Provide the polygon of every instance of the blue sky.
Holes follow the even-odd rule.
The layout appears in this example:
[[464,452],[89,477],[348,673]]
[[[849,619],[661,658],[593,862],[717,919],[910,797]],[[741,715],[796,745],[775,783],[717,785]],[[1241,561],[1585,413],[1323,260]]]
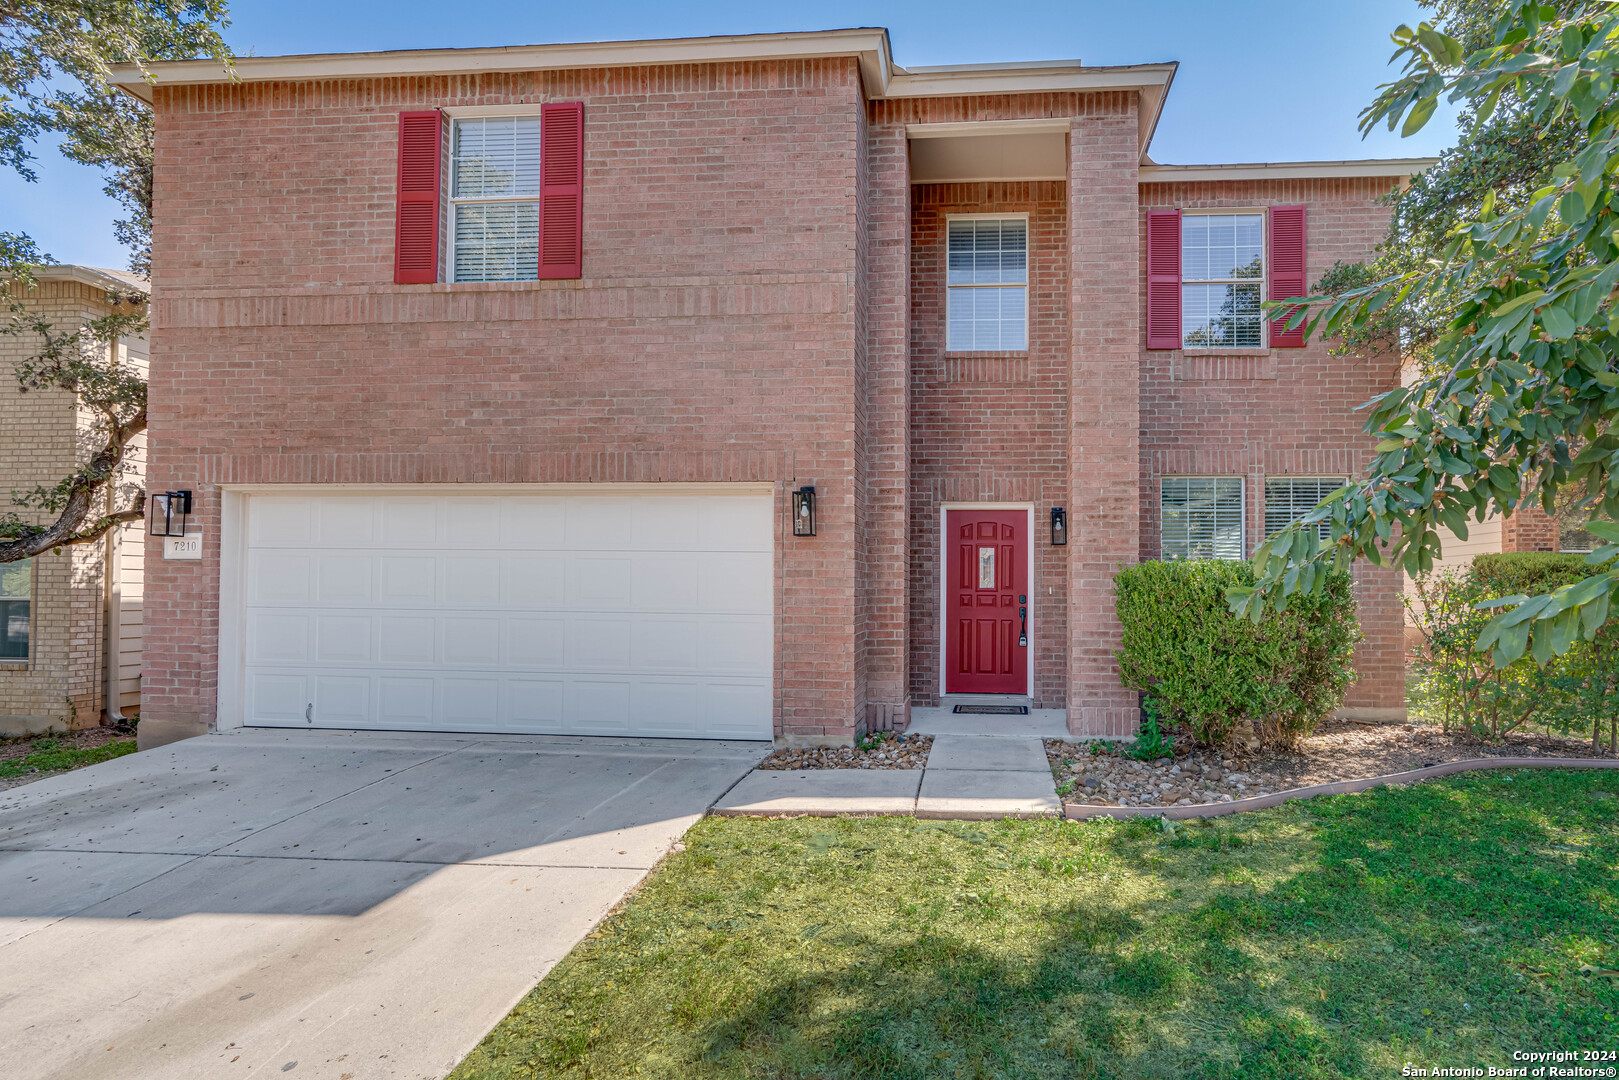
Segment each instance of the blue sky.
[[[1325,160],[1434,154],[1454,141],[1454,124],[1447,110],[1410,140],[1382,130],[1362,141],[1355,120],[1378,84],[1391,78],[1389,32],[1402,21],[1414,24],[1424,12],[1413,0],[1338,0],[1334,3],[1287,0],[1133,0],[971,4],[948,0],[911,3],[864,3],[803,0],[789,9],[755,1],[690,4],[633,1],[572,6],[488,1],[450,6],[416,0],[239,0],[225,37],[239,55],[258,55],[666,37],[876,26],[889,28],[896,62],[901,66],[1072,58],[1098,65],[1177,60],[1182,63],[1150,151],[1156,161],[1168,163],[1210,163],[1271,160]],[[111,235],[117,207],[102,192],[99,172],[63,160],[52,146],[41,146],[37,185],[0,173],[0,231],[26,231],[60,262],[123,267],[127,256]]]

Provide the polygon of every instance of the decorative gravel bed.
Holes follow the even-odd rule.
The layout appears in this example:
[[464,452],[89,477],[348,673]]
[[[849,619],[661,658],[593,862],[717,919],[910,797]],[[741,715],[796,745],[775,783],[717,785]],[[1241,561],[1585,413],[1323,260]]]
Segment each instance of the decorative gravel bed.
[[933,736],[895,734],[887,733],[875,744],[868,742],[868,748],[852,747],[821,747],[780,749],[773,752],[759,765],[759,769],[788,771],[806,769],[920,769],[925,768]]
[[[1045,740],[1045,749],[1063,799],[1084,805],[1161,806],[1223,802],[1316,784],[1393,774],[1455,760],[1486,757],[1588,757],[1593,756],[1590,741],[1515,733],[1498,743],[1486,744],[1425,725],[1367,726],[1329,721],[1295,753],[1260,753],[1241,756],[1204,750],[1177,749],[1175,757],[1140,763],[1124,755],[1128,744]],[[1179,733],[1175,743],[1189,745],[1190,739]]]

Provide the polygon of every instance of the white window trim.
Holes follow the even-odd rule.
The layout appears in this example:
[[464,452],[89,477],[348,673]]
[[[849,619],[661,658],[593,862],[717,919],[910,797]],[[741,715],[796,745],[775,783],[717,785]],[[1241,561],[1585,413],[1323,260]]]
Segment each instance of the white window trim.
[[29,604],[28,635],[28,654],[22,657],[0,657],[0,667],[8,667],[12,670],[30,668],[36,655],[37,627],[36,617],[38,606],[38,585],[39,575],[38,556],[32,556],[27,560],[30,564],[29,586],[30,592],[28,597],[3,597],[9,601],[26,599]]
[[1269,266],[1268,247],[1269,207],[1220,207],[1220,208],[1181,209],[1182,246],[1179,302],[1182,308],[1182,350],[1193,353],[1227,353],[1248,354],[1270,350],[1269,334],[1270,322],[1261,310],[1260,324],[1261,338],[1259,345],[1227,346],[1198,345],[1189,347],[1185,345],[1184,284],[1221,284],[1244,283],[1250,279],[1189,279],[1185,276],[1184,257],[1184,230],[1186,218],[1191,217],[1258,215],[1261,222],[1260,249],[1261,273],[1257,281],[1260,287],[1260,300],[1262,304],[1267,299]]
[[[968,510],[998,510],[1027,511],[1026,547],[1027,585],[1029,598],[1027,620],[1029,644],[1026,649],[1026,684],[1023,696],[1034,697],[1037,646],[1037,566],[1034,554],[1035,505],[1028,503],[966,502],[944,502],[939,505],[938,534],[939,585],[938,608],[938,694],[942,698],[947,692],[948,580],[946,570],[950,539],[948,531],[948,512]],[[1003,215],[978,215],[990,218]]]
[[1169,561],[1164,554],[1163,519],[1163,481],[1168,480],[1212,479],[1235,480],[1239,481],[1241,511],[1239,517],[1241,529],[1240,546],[1241,555],[1234,559],[1221,561],[1239,561],[1251,555],[1247,528],[1250,508],[1248,503],[1249,493],[1245,474],[1183,473],[1161,474],[1158,478],[1158,561]]
[[[1033,242],[1032,229],[1029,224],[1030,215],[1026,212],[1002,213],[946,213],[943,252],[943,276],[945,291],[944,330],[946,355],[965,355],[984,351],[1022,353],[1028,353],[1032,331],[1029,319],[1029,296],[1032,286],[1032,256]],[[950,295],[953,290],[1015,287],[1006,285],[951,285],[949,281],[949,233],[950,223],[959,220],[1021,220],[1025,223],[1026,250],[1025,281],[1022,286],[1025,335],[1024,348],[1014,350],[952,350],[949,346]]]
[[[450,120],[443,173],[442,189],[446,211],[444,215],[445,228],[442,246],[444,254],[444,270],[441,278],[447,283],[476,284],[492,284],[488,282],[461,282],[455,275],[456,256],[455,247],[457,207],[461,204],[533,203],[537,206],[542,202],[539,192],[531,197],[455,197],[454,192],[454,166],[457,143],[457,126],[461,121],[483,119],[532,118],[541,124],[541,152],[543,169],[543,121],[539,104],[533,105],[479,107],[475,109],[443,109]],[[527,282],[530,278],[512,279]]]

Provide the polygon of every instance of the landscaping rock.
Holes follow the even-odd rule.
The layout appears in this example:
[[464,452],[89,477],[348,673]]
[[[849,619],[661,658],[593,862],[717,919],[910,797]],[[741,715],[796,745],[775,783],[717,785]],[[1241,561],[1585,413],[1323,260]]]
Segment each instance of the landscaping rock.
[[1486,744],[1424,724],[1375,725],[1327,722],[1294,753],[1233,754],[1192,749],[1186,732],[1175,732],[1176,758],[1145,763],[1126,757],[1127,746],[1115,743],[1106,753],[1092,754],[1092,744],[1048,739],[1044,745],[1057,783],[1075,778],[1076,794],[1071,800],[1090,805],[1188,805],[1222,802],[1335,781],[1389,775],[1441,762],[1480,757],[1590,757],[1590,743],[1586,740],[1517,733],[1495,744]]
[[774,751],[759,765],[759,769],[788,771],[807,769],[921,769],[926,766],[933,736],[909,735],[888,733],[865,750],[858,747],[823,747],[785,748]]

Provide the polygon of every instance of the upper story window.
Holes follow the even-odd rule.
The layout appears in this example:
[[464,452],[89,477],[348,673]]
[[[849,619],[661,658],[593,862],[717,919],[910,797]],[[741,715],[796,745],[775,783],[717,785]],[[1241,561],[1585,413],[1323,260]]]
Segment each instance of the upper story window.
[[1206,214],[1182,212],[1181,260],[1182,340],[1185,348],[1261,348],[1265,341],[1260,305],[1265,277],[1264,253],[1264,214]]
[[525,117],[484,117],[453,120],[452,132],[449,235],[451,246],[451,281],[462,282],[530,280],[537,276],[539,259],[541,172],[541,122],[539,116]]
[[[1347,483],[1346,477],[1285,477],[1267,477],[1265,483],[1265,529],[1267,537],[1273,536],[1310,512],[1323,500]],[[1331,521],[1323,521],[1317,527],[1322,541],[1330,539]]]
[[0,564],[0,661],[28,660],[30,653],[31,606],[32,594],[32,559]]
[[1199,558],[1240,559],[1244,557],[1244,480],[1240,477],[1162,477],[1161,482],[1161,557],[1166,560]]
[[1028,346],[1027,284],[1028,280],[1028,219],[967,217],[949,219],[947,227],[947,350],[954,352],[993,351],[1026,351]]

